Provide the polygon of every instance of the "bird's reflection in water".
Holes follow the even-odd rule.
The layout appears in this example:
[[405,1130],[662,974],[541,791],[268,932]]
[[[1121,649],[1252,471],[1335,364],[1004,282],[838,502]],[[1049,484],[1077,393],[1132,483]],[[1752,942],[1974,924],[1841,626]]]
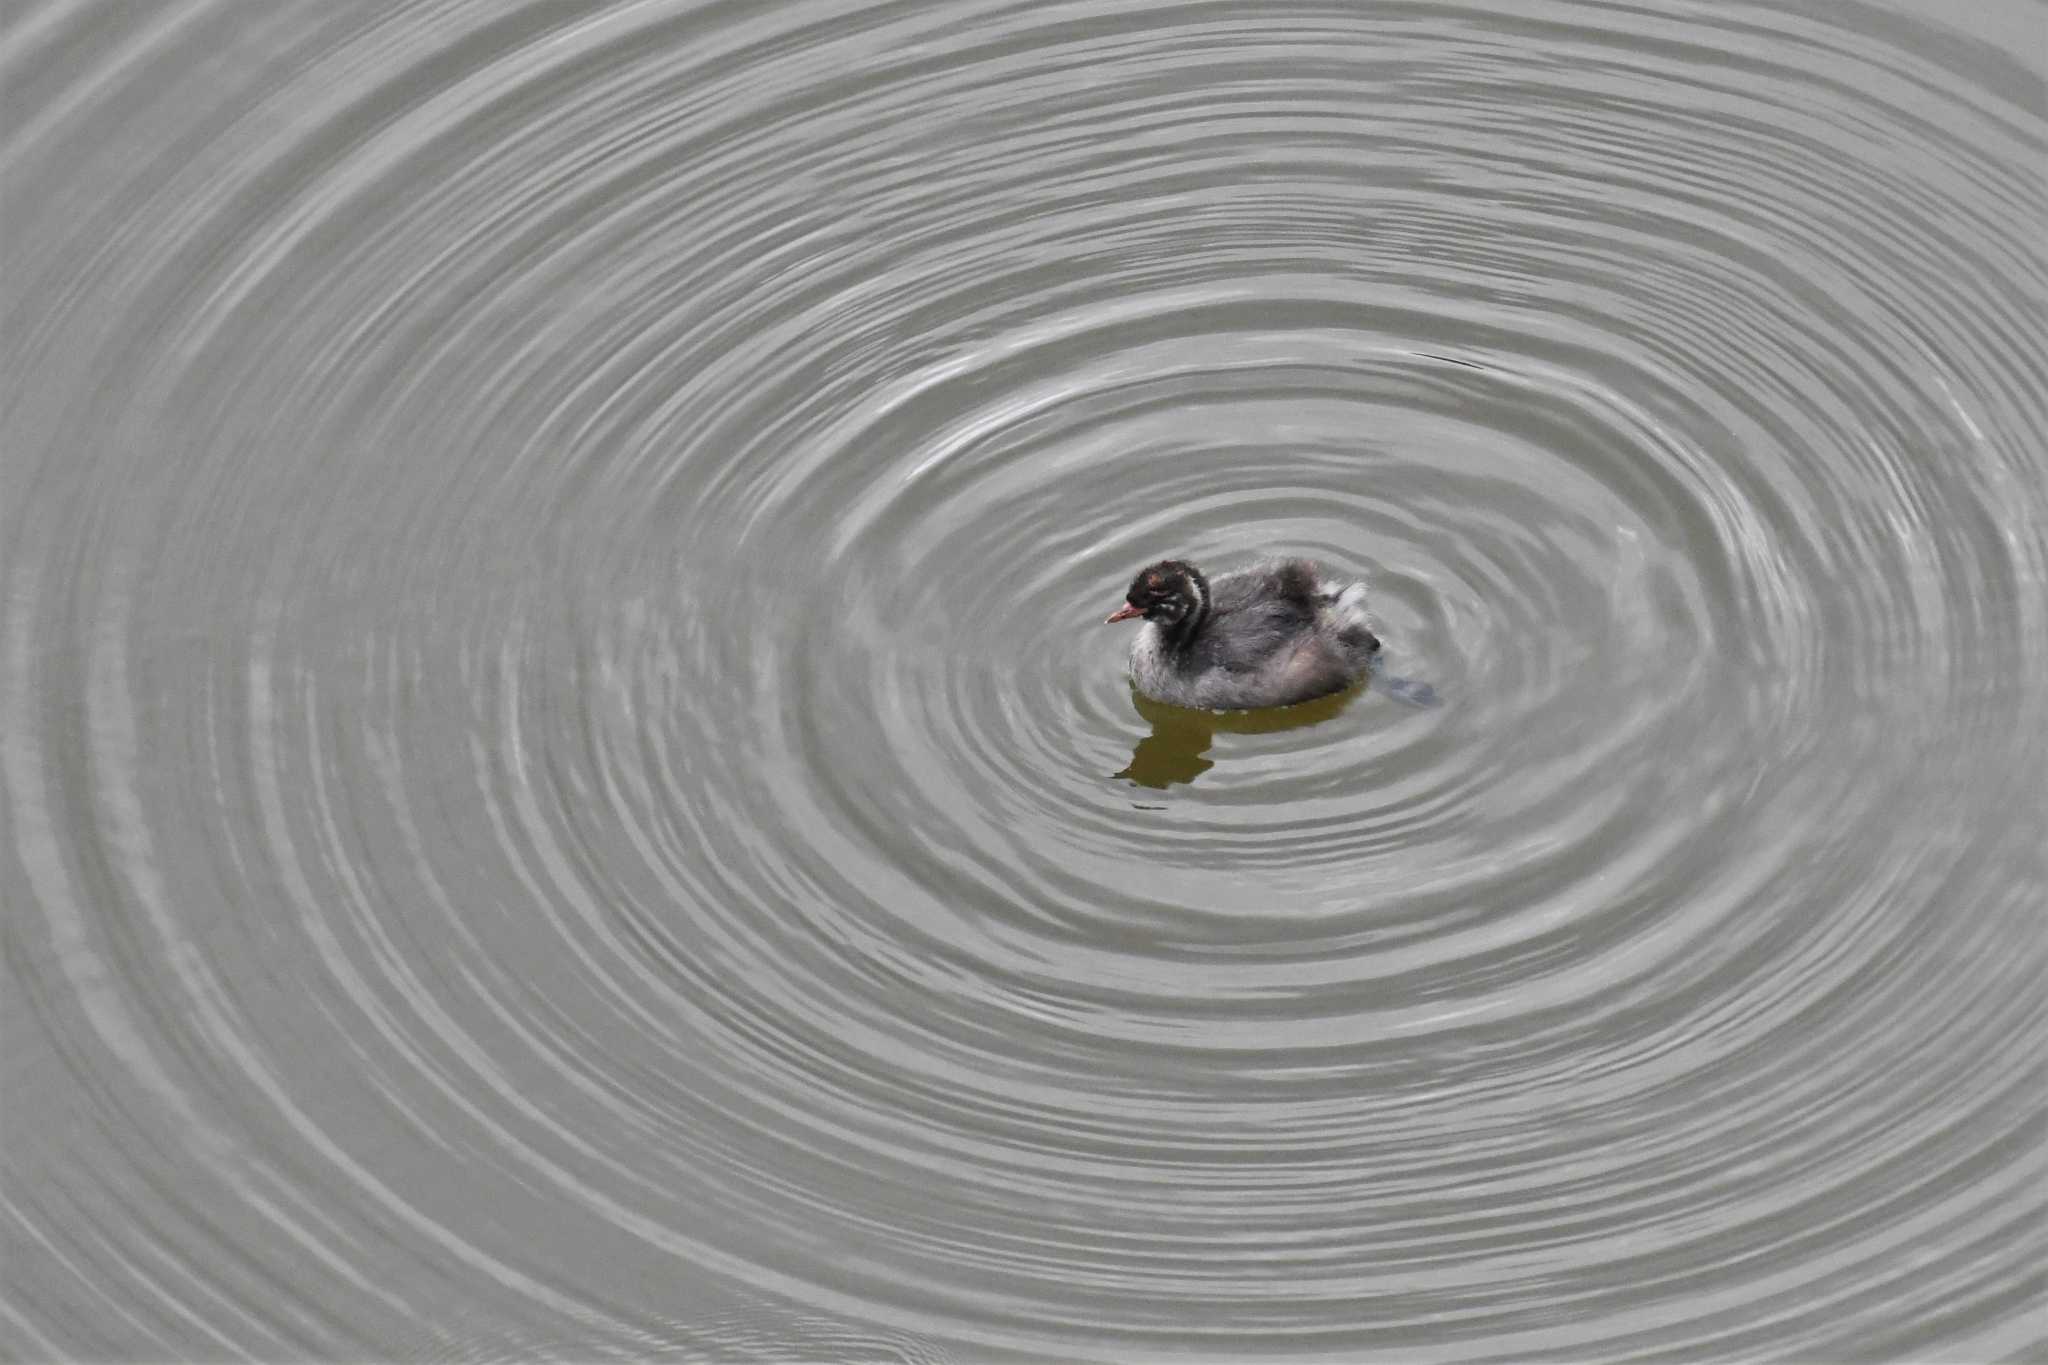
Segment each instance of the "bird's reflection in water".
[[1135,708],[1152,726],[1151,732],[1137,743],[1127,768],[1114,775],[1143,787],[1163,790],[1173,785],[1191,783],[1214,764],[1206,755],[1217,734],[1265,734],[1301,728],[1326,721],[1342,713],[1364,689],[1356,687],[1289,707],[1233,712],[1215,712],[1189,709],[1161,703],[1132,692]]

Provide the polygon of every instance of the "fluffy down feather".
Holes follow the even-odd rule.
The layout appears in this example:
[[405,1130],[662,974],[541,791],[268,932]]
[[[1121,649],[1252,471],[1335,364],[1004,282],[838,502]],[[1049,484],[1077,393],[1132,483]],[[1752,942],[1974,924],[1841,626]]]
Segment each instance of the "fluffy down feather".
[[1289,705],[1349,687],[1364,677],[1379,643],[1368,624],[1363,583],[1331,584],[1317,565],[1304,559],[1275,559],[1209,580],[1179,561],[1166,561],[1141,573],[1134,589],[1156,574],[1156,587],[1130,601],[1148,617],[1131,649],[1131,676],[1142,694],[1164,703],[1211,710],[1235,710]]

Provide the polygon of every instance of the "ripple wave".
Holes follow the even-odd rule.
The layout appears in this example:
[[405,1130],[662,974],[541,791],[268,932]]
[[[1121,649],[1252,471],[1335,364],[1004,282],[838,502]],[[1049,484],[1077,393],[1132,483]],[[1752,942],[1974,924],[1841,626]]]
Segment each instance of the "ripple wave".
[[[33,1354],[966,1359],[2006,1358],[2040,1345],[2044,862],[2037,775],[2048,767],[2048,383],[2042,71],[2025,49],[1872,4],[1807,15],[1748,5],[943,4],[32,8],[3,35],[5,250],[8,1339]],[[1368,577],[1393,671],[1430,682],[1443,704],[1418,710],[1370,689],[1295,719],[1205,721],[1134,706],[1104,614],[1140,563],[1170,552],[1224,568],[1272,550]]]

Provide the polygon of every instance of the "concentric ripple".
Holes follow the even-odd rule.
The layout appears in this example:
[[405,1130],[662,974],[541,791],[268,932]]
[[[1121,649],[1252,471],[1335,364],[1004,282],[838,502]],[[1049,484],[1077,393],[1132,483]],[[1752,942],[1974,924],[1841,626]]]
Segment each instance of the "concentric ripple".
[[[2048,731],[2048,133],[2039,15],[2022,6],[1466,5],[863,3],[822,5],[29,6],[1,34],[5,423],[6,1347],[17,1358],[1412,1360],[2007,1359],[2041,1350]],[[1220,571],[1277,551],[1367,578],[1388,651],[1376,685],[1293,713],[1206,718],[1134,700],[1106,614],[1139,564],[1173,553]],[[1390,676],[1428,683],[1437,706],[1403,705]]]

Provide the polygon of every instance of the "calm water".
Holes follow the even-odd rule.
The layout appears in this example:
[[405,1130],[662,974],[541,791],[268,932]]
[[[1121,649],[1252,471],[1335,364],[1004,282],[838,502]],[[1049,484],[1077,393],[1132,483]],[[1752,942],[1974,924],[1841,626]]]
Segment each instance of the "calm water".
[[[763,5],[10,5],[0,50],[4,248],[4,1327],[7,1358],[1517,1361],[2040,1358],[2042,1315],[2048,720],[2048,22],[2033,4],[1310,3],[790,3]],[[1107,613],[1140,563],[1173,552],[1219,570],[1278,549],[1370,576],[1391,671],[1435,687],[1433,709],[1370,689],[1301,714],[1204,720],[1133,702]]]

